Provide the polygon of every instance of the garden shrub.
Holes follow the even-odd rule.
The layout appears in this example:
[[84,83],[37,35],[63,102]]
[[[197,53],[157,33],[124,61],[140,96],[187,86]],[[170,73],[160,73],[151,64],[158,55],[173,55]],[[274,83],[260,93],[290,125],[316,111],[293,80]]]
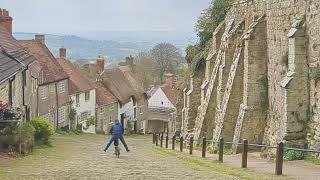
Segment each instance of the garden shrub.
[[30,123],[20,123],[22,124],[18,125],[15,131],[15,133],[18,137],[20,142],[24,142],[29,140],[33,140],[35,135],[35,130],[34,126]]
[[34,118],[31,122],[32,125],[35,129],[35,138],[36,142],[39,142],[45,144],[49,144],[49,139],[50,137],[53,133],[53,128],[51,124],[49,122],[42,118]]
[[311,73],[311,78],[313,78],[315,80],[320,80],[320,69],[314,69]]
[[288,161],[301,160],[305,159],[304,158],[304,153],[303,151],[287,150],[284,155],[284,159]]
[[31,123],[20,123],[19,125],[7,129],[8,134],[4,135],[0,135],[0,151],[5,152],[12,152],[16,151],[20,152],[24,154],[30,152],[32,150],[34,142],[34,138],[35,130]]

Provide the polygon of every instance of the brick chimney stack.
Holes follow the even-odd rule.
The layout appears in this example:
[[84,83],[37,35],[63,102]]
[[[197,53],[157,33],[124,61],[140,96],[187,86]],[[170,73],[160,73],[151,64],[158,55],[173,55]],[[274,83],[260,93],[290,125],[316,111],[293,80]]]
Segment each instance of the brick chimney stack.
[[66,58],[67,56],[66,48],[62,47],[59,49],[59,54],[60,58]]
[[43,44],[45,44],[45,35],[36,34],[35,36],[35,40],[42,43]]
[[12,34],[12,23],[13,19],[14,18],[10,17],[9,13],[10,12],[5,9],[0,9],[0,25],[4,26],[9,33]]
[[105,59],[103,57],[99,56],[96,61],[96,71],[99,76],[104,70],[105,64]]

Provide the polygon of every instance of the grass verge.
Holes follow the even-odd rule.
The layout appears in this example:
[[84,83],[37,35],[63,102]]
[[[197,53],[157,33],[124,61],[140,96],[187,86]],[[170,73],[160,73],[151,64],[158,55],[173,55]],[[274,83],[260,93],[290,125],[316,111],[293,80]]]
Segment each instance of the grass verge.
[[307,162],[311,163],[315,165],[320,165],[320,159],[317,158],[313,156],[309,155],[308,155],[304,157],[304,160]]
[[[213,161],[211,160],[194,157],[189,156],[165,149],[163,149],[155,146],[154,151],[162,155],[175,157],[181,160],[189,165],[195,166],[199,166],[207,169],[211,171],[213,171],[227,175],[238,177],[242,179],[254,180],[259,179],[275,179],[274,177],[270,177],[265,175],[261,175],[251,171],[247,169],[238,169],[224,166],[224,165],[217,161]],[[285,177],[281,177],[282,180]]]

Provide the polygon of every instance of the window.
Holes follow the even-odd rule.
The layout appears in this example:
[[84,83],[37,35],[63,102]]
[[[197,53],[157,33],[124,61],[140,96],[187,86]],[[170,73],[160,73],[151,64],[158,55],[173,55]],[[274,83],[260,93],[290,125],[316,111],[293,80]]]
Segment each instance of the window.
[[138,117],[137,116],[137,108],[134,108],[134,118]]
[[46,99],[48,96],[47,86],[42,86],[39,88],[40,94],[41,99]]
[[42,118],[48,121],[50,120],[50,113],[47,114],[42,116]]
[[89,113],[87,112],[82,112],[81,115],[81,122],[83,122],[87,120],[89,116]]
[[79,94],[76,94],[76,103],[78,106],[80,99],[79,98]]
[[136,101],[135,97],[132,97],[133,102],[133,106],[136,106]]
[[88,91],[86,92],[85,93],[85,101],[89,101],[90,99],[90,92]]
[[139,113],[142,114],[143,114],[143,107],[142,105],[139,109]]
[[65,81],[61,81],[58,83],[58,87],[59,93],[64,93],[65,91]]
[[65,121],[65,109],[66,108],[63,107],[59,108],[58,113],[58,122],[60,123]]
[[39,84],[42,84],[44,80],[44,75],[43,71],[41,71],[39,77]]
[[22,74],[22,82],[24,87],[25,87],[27,83],[26,72],[27,71],[23,71]]
[[111,104],[109,110],[109,111],[113,111],[114,109],[114,104]]

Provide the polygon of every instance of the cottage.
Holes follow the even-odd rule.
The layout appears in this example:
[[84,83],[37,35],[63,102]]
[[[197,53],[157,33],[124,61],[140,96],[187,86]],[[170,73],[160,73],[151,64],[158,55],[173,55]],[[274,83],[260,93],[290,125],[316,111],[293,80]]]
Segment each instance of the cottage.
[[37,61],[40,65],[41,71],[38,83],[39,84],[38,97],[38,115],[46,119],[53,125],[55,129],[63,127],[68,127],[70,126],[68,117],[70,101],[69,100],[69,90],[68,84],[69,78],[63,69],[47,47],[45,43],[45,35],[36,35],[34,40],[28,40],[18,41],[23,46],[34,56],[35,56]]
[[9,12],[4,9],[0,9],[0,101],[9,104],[13,108],[17,109],[22,113],[21,120],[29,121],[33,117],[37,116],[37,106],[38,108],[37,99],[37,84],[40,68],[36,61],[34,56],[33,56],[22,46],[19,43],[12,35],[12,17],[10,17]]
[[96,94],[96,132],[104,134],[108,133],[111,127],[111,126],[115,119],[118,119],[118,112],[119,104],[117,99],[103,84],[99,82],[95,82]]
[[81,125],[84,132],[95,133],[95,117],[96,93],[94,85],[74,66],[71,61],[67,59],[66,54],[66,48],[60,48],[60,57],[57,59],[60,65],[69,77],[69,96],[71,100],[71,108],[76,111],[75,119],[74,117],[75,122],[70,122],[72,128],[76,128],[77,125]]
[[176,97],[174,89],[170,85],[166,84],[164,85],[159,87],[155,87],[151,88],[152,89],[148,91],[148,115],[147,128],[147,132],[151,133],[152,132],[165,132],[174,133],[175,131],[176,109],[175,105],[176,103]]
[[146,96],[143,90],[134,79],[130,74],[130,72],[118,68],[106,70],[100,74],[99,78],[98,78],[102,85],[112,93],[116,98],[118,102],[118,118],[123,125],[127,132],[144,132],[143,125],[145,120],[143,114],[143,108],[142,110],[143,105],[147,108],[147,104],[139,104],[139,102],[146,102]]

